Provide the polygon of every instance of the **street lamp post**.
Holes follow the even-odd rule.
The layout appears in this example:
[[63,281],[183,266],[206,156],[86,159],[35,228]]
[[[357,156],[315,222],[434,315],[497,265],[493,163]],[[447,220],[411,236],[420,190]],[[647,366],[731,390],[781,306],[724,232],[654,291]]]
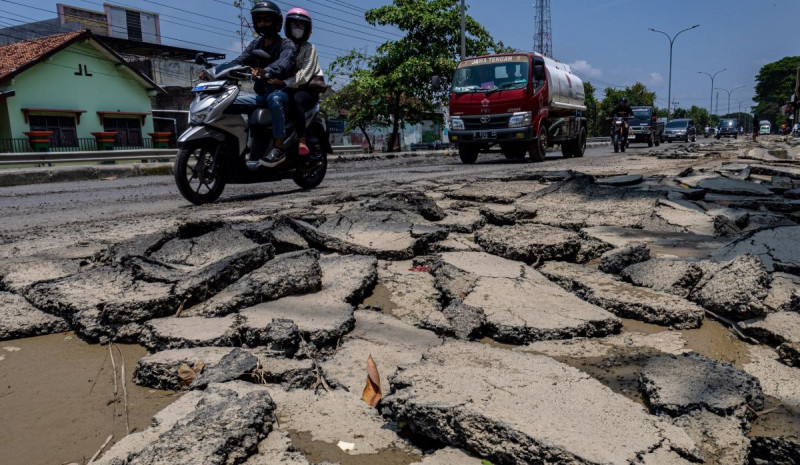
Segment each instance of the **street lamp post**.
[[677,37],[682,33],[700,26],[698,24],[691,27],[682,30],[677,33],[671,38],[667,33],[653,28],[649,28],[650,31],[661,33],[665,35],[668,39],[670,44],[669,65],[669,77],[668,96],[668,100],[667,123],[669,119],[671,107],[671,85],[672,63],[672,51],[674,42]]
[[460,26],[461,32],[461,59],[463,60],[466,56],[466,40],[465,36],[466,32],[465,31],[465,15],[466,17],[465,8],[465,0],[461,0],[461,22]]
[[725,71],[727,69],[722,69],[712,74],[705,72],[697,71],[698,74],[704,74],[710,77],[711,81],[710,101],[709,112],[709,116],[713,114],[713,98],[714,82],[715,76],[721,72]]
[[739,89],[746,87],[747,86],[742,85],[729,90],[721,88],[717,88],[717,90],[721,90],[727,92],[728,94],[728,108],[727,115],[730,115],[730,100],[732,92]]

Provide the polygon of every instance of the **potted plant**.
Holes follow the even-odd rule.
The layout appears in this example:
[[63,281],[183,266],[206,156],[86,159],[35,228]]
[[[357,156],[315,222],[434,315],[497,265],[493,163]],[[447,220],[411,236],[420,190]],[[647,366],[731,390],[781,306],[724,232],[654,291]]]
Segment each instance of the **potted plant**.
[[113,150],[115,145],[116,131],[103,131],[99,132],[92,132],[91,134],[95,137],[98,150]]
[[34,152],[45,152],[49,151],[50,147],[50,139],[52,135],[52,131],[30,131],[22,133],[28,137],[31,148]]

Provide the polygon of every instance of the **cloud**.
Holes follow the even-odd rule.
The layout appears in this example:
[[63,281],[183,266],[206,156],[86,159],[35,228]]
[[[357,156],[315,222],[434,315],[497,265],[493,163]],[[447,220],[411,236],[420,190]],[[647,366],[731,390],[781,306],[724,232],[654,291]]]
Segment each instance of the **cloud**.
[[664,80],[660,73],[654,72],[649,74],[649,80],[648,84],[652,86],[653,85],[657,85],[661,84],[665,81]]
[[603,75],[602,69],[594,67],[584,60],[579,60],[569,64],[572,70],[577,72],[582,73],[591,77],[598,78]]

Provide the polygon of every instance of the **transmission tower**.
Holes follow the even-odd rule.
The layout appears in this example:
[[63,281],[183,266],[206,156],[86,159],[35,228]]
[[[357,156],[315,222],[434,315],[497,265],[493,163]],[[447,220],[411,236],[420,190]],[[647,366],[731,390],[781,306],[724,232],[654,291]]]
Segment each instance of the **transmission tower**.
[[548,57],[552,57],[552,38],[551,21],[550,0],[538,0],[534,5],[536,12],[534,43],[534,51]]

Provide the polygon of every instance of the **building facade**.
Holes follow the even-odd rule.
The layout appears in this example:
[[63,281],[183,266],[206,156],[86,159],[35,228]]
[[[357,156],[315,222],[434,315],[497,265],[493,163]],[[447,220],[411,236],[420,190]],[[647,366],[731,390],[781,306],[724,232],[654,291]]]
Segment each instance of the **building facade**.
[[117,53],[95,37],[90,30],[46,37],[7,45],[0,47],[0,135],[3,151],[21,151],[19,145],[26,145],[30,132],[50,131],[50,147],[84,149],[96,148],[97,133],[113,133],[117,147],[145,147],[154,129],[151,98],[163,92],[162,88],[145,75],[131,66]]

